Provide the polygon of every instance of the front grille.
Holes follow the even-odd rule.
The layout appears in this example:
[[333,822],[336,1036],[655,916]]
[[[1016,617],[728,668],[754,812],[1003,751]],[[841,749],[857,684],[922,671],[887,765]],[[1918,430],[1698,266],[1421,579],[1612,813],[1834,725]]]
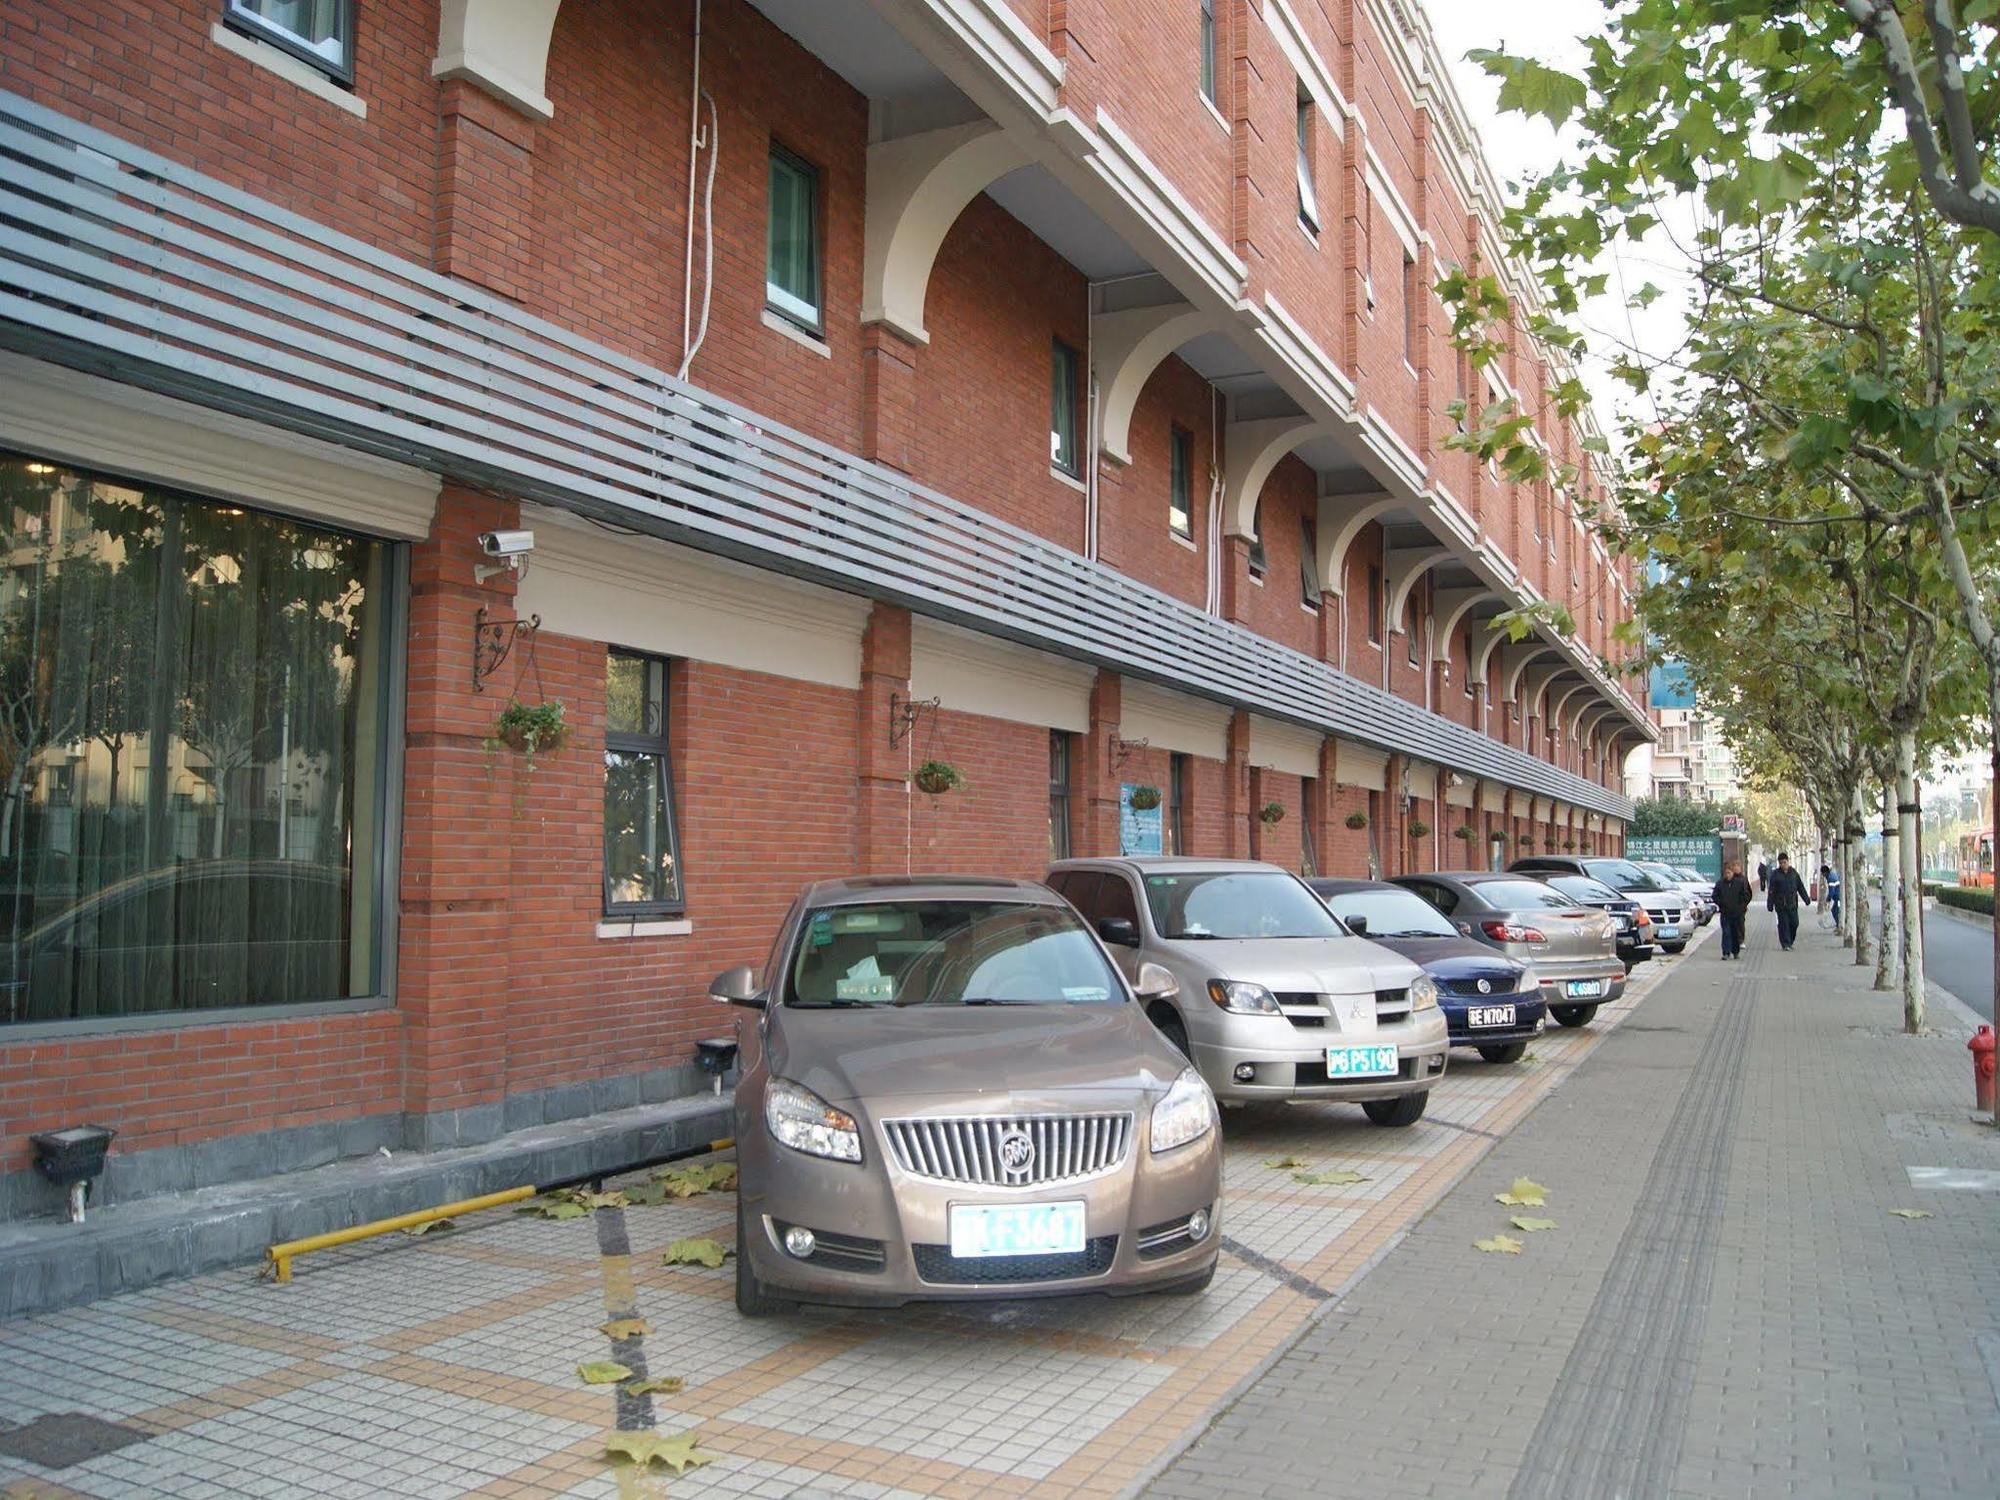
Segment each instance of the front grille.
[[[804,1263],[824,1266],[829,1268],[871,1273],[881,1272],[887,1263],[883,1241],[816,1230],[813,1254],[804,1258]],[[780,1222],[775,1225],[781,1244],[788,1224]]]
[[1375,992],[1376,1017],[1378,1021],[1389,1021],[1406,1019],[1411,1009],[1407,988],[1379,990]]
[[1133,1118],[1128,1112],[1053,1116],[926,1118],[884,1121],[887,1142],[899,1168],[913,1175],[949,1182],[1008,1187],[1042,1185],[1091,1176],[1113,1169],[1123,1161],[1130,1146]]
[[1509,973],[1483,976],[1488,988],[1483,993],[1479,988],[1482,976],[1476,976],[1439,981],[1441,992],[1455,998],[1482,999],[1516,993],[1516,975]]
[[1088,1239],[1084,1252],[1074,1254],[960,1258],[952,1255],[948,1245],[913,1243],[912,1250],[917,1274],[925,1283],[973,1285],[1039,1282],[1105,1274],[1113,1264],[1119,1237],[1115,1234]]

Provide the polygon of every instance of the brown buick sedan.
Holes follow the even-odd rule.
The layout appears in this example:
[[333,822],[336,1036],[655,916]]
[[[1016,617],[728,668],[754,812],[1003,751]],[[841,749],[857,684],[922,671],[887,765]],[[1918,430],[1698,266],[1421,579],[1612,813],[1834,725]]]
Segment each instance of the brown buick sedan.
[[739,1168],[737,1307],[752,1317],[801,1301],[855,1306],[1102,1292],[1199,1291],[1212,1281],[1218,1249],[1221,1154],[1217,1107],[1206,1085],[1150,1023],[1143,1002],[1171,992],[1172,976],[1148,965],[1134,990],[1070,906],[1044,886],[998,879],[861,877],[811,885],[788,912],[762,973],[739,967],[717,977],[711,995],[747,1010],[738,1025],[742,1072],[734,1103]]

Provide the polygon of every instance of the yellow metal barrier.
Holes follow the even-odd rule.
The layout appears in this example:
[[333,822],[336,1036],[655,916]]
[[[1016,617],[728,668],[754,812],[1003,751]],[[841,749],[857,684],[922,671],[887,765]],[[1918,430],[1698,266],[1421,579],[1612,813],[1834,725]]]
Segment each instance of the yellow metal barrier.
[[535,1196],[538,1188],[528,1185],[272,1246],[267,1249],[266,1258],[276,1282],[285,1283],[291,1280],[291,1261],[295,1256],[347,1244],[444,1218],[519,1201]]

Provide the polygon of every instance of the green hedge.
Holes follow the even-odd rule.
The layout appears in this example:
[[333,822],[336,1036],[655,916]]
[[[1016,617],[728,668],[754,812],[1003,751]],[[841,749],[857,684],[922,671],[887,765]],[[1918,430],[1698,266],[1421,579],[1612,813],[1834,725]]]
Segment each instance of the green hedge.
[[1937,898],[1944,904],[1991,916],[1995,906],[1995,892],[1990,888],[1942,887]]

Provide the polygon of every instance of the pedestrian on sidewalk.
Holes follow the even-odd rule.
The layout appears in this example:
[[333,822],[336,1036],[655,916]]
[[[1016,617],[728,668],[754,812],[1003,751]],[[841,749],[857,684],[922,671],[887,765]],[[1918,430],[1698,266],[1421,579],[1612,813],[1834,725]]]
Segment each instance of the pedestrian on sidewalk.
[[1804,881],[1797,870],[1792,867],[1788,853],[1780,853],[1777,868],[1770,872],[1767,887],[1767,908],[1775,913],[1781,950],[1790,951],[1797,938],[1800,902],[1807,895]]
[[1747,912],[1752,899],[1751,888],[1740,863],[1732,860],[1726,864],[1722,877],[1713,888],[1712,897],[1720,915],[1722,959],[1740,959],[1744,941]]
[[1830,864],[1823,864],[1820,880],[1823,904],[1829,907],[1833,921],[1838,924],[1841,918],[1841,904],[1842,886],[1839,874]]
[[1760,858],[1757,868],[1756,876],[1757,882],[1757,892],[1762,893],[1766,892],[1769,870],[1769,864]]

